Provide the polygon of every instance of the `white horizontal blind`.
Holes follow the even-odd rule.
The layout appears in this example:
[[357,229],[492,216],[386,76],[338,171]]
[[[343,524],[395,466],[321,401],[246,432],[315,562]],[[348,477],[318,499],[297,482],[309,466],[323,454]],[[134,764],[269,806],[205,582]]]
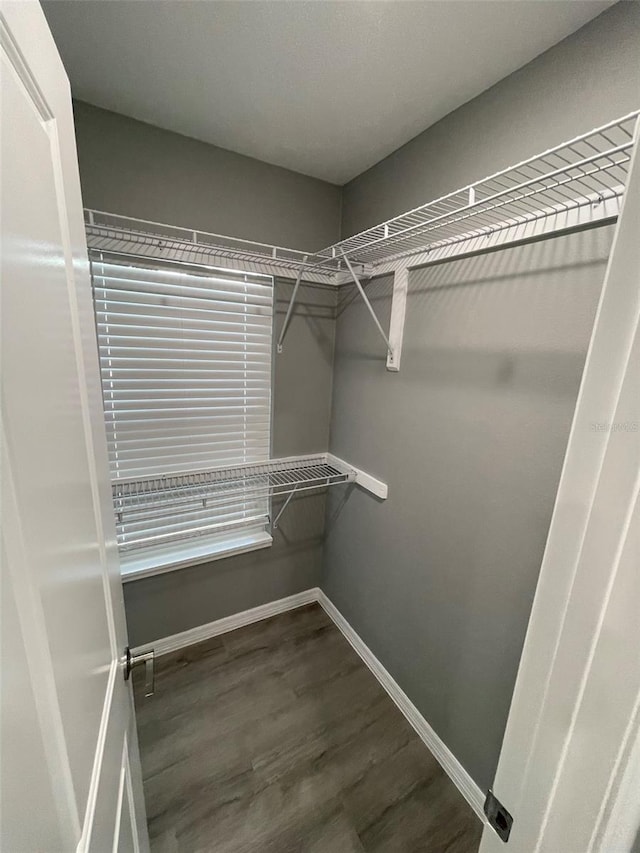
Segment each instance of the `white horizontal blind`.
[[158,478],[165,478],[160,500],[124,510],[115,499],[119,544],[124,549],[144,547],[196,536],[224,534],[259,524],[263,530],[268,508],[266,498],[239,494],[220,500],[171,503],[171,489],[195,474],[223,467],[268,460],[270,447],[273,284],[272,277],[117,256],[93,251],[91,258],[93,289],[110,466],[115,495],[118,483],[136,481],[142,493],[150,483],[157,489]]

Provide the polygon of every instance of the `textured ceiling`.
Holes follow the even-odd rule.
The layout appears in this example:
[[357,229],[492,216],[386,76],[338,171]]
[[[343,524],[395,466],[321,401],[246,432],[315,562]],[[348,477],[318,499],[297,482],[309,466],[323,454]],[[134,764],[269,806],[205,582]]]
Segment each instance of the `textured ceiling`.
[[340,185],[362,172],[435,122],[580,27],[612,4],[595,0],[524,0],[456,2],[332,2],[297,0],[242,2],[238,0],[161,0],[53,0],[43,5],[77,98],[210,143]]

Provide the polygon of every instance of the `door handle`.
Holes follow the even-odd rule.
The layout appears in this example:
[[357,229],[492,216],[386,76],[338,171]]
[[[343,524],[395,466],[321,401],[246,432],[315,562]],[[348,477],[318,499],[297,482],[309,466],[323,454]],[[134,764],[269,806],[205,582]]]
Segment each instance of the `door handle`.
[[129,680],[132,670],[136,666],[144,664],[145,668],[145,697],[151,697],[154,693],[154,685],[155,681],[154,674],[154,649],[147,652],[136,654],[132,654],[131,650],[128,646],[125,650],[124,671],[124,677],[125,681]]

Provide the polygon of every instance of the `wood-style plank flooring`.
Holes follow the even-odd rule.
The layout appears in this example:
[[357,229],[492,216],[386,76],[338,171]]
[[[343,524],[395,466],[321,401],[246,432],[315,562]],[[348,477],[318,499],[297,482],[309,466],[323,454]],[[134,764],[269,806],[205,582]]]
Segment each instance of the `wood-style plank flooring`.
[[477,853],[482,826],[461,795],[353,650],[318,605],[310,605],[157,659],[156,696],[144,700],[138,672],[135,692],[147,811],[153,853],[418,853]]

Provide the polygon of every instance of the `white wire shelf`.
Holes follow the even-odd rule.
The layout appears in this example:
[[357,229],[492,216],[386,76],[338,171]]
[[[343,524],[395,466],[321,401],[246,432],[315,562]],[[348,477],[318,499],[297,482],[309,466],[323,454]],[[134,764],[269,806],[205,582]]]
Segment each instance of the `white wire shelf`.
[[602,218],[600,206],[610,199],[618,199],[624,194],[639,110],[627,115],[534,157],[343,240],[320,252],[320,264],[327,256],[333,258],[347,257],[353,262],[374,266],[417,253],[428,252],[443,245],[459,243],[483,234],[490,235],[498,231],[583,207],[591,209],[593,219]]
[[228,264],[247,271],[296,276],[297,283],[278,344],[280,350],[300,279],[335,284],[345,283],[358,275],[369,276],[406,267],[413,255],[417,264],[502,245],[519,240],[615,220],[624,194],[640,111],[638,110],[547,151],[359,233],[315,253],[310,253],[94,211],[85,211],[87,236],[90,249],[211,265]]
[[620,200],[624,193],[638,115],[638,110],[558,146],[338,242],[318,252],[306,252],[92,210],[85,211],[85,222],[89,247],[109,252],[161,258],[181,262],[217,265],[227,262],[245,270],[295,276],[300,272],[305,280],[341,284],[347,269],[345,258],[360,272],[371,273],[378,267],[416,254],[427,253],[483,236],[488,237],[519,225],[545,220],[575,211],[581,211],[580,225],[595,223],[617,213],[617,207],[609,202]]
[[182,263],[217,265],[225,261],[239,262],[246,271],[268,272],[297,274],[300,269],[307,269],[312,279],[314,275],[320,278],[334,275],[339,265],[335,262],[322,263],[318,256],[313,255],[313,262],[307,260],[311,253],[192,229],[188,229],[95,210],[85,209],[85,228],[89,248],[115,254],[157,258]]
[[117,512],[153,510],[167,506],[222,497],[226,500],[231,494],[272,496],[285,495],[292,491],[326,486],[355,479],[351,468],[342,468],[328,462],[325,454],[293,459],[274,459],[267,462],[213,469],[209,471],[114,482],[112,488],[115,508]]
[[[240,503],[250,506],[270,497],[289,496],[344,483],[356,481],[356,470],[324,453],[303,457],[270,460],[266,462],[215,469],[209,471],[114,482],[112,488],[118,541],[121,551],[148,546],[151,542],[224,529],[232,528],[233,524],[220,523],[215,520],[219,512]],[[194,512],[201,513],[204,523],[192,532],[184,529],[153,535],[164,517],[178,522],[181,516],[193,516]]]

